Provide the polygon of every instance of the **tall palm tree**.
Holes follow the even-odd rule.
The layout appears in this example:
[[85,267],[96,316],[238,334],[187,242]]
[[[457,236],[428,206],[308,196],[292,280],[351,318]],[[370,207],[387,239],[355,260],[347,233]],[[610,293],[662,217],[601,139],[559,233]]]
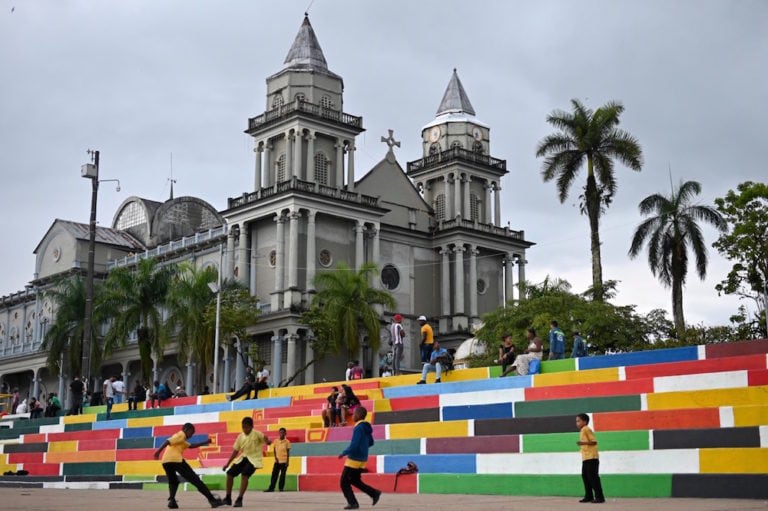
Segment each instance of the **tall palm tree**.
[[628,256],[632,258],[637,256],[646,242],[648,243],[648,262],[653,275],[659,279],[665,287],[672,287],[672,303],[675,328],[679,338],[685,333],[685,325],[683,309],[683,290],[688,270],[688,249],[692,250],[698,275],[702,280],[706,277],[707,251],[703,236],[698,222],[702,221],[712,225],[722,232],[726,231],[727,223],[714,207],[692,204],[693,198],[701,193],[701,185],[695,181],[688,181],[681,184],[677,190],[673,188],[670,195],[653,194],[642,200],[639,205],[641,215],[646,216],[653,215],[638,226],[634,234]]
[[173,266],[161,266],[156,259],[141,259],[135,269],[124,267],[112,270],[104,284],[101,301],[108,324],[108,330],[104,340],[104,355],[109,356],[116,346],[124,346],[133,331],[137,332],[139,351],[143,378],[150,379],[152,374],[152,353],[160,358],[167,338],[163,315],[172,278],[175,270]]
[[334,333],[330,340],[334,351],[338,353],[343,348],[352,356],[359,352],[362,332],[368,333],[370,345],[374,353],[378,351],[379,345],[380,316],[374,306],[379,305],[392,310],[397,304],[389,291],[371,287],[371,277],[377,273],[377,266],[372,263],[363,264],[359,270],[355,271],[343,263],[339,263],[334,270],[318,273],[313,280],[318,291],[313,300],[313,309],[319,310],[329,331]]
[[633,170],[640,171],[642,166],[642,151],[638,142],[630,133],[618,128],[620,114],[625,110],[620,102],[611,101],[594,111],[585,107],[578,99],[571,99],[573,112],[555,110],[547,118],[547,122],[559,130],[541,140],[537,148],[537,157],[545,157],[541,174],[546,183],[556,178],[558,194],[561,203],[567,199],[569,190],[582,167],[586,162],[587,178],[583,196],[582,212],[586,212],[589,220],[591,243],[593,288],[595,300],[603,301],[603,284],[599,230],[599,219],[610,204],[617,187],[614,171],[614,159]]
[[209,266],[200,270],[190,263],[184,263],[179,266],[168,293],[168,320],[166,325],[169,333],[175,336],[178,346],[179,360],[197,361],[196,388],[203,388],[205,378],[208,369],[212,364],[214,345],[214,326],[206,319],[206,312],[214,298],[208,284],[216,281],[218,274],[216,268]]

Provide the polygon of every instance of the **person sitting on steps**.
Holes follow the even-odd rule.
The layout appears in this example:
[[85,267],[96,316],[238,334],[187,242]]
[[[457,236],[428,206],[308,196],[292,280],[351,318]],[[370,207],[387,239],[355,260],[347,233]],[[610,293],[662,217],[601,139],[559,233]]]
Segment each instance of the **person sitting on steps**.
[[449,355],[447,351],[443,348],[441,348],[439,343],[436,339],[433,343],[433,349],[429,361],[423,365],[421,380],[416,383],[419,384],[425,384],[428,372],[435,372],[436,376],[435,383],[440,383],[443,366]]

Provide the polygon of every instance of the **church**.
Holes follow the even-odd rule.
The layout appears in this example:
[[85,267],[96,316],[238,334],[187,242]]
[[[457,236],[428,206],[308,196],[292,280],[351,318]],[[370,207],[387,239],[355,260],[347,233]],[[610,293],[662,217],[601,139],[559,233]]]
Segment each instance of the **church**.
[[[479,120],[455,69],[451,75],[435,115],[421,127],[422,158],[400,165],[392,148],[400,145],[391,131],[381,138],[386,152],[380,161],[356,180],[355,139],[364,129],[363,117],[344,111],[344,79],[331,71],[309,19],[306,15],[280,70],[266,78],[265,111],[247,119],[246,132],[253,140],[253,187],[228,198],[226,209],[218,211],[202,198],[181,197],[159,202],[132,196],[118,208],[110,228],[97,227],[96,272],[103,277],[114,267],[135,265],[142,258],[155,257],[168,262],[190,261],[199,267],[211,265],[221,269],[223,277],[239,280],[260,302],[261,314],[246,338],[222,341],[218,380],[223,391],[243,380],[244,364],[237,352],[256,345],[260,359],[268,361],[273,386],[288,379],[313,358],[310,331],[300,320],[314,296],[313,277],[343,262],[352,268],[373,261],[380,271],[373,284],[389,291],[397,302],[397,310],[382,311],[382,337],[394,313],[403,314],[408,337],[402,367],[419,369],[417,316],[426,315],[441,343],[453,348],[466,339],[484,314],[515,298],[516,284],[525,280],[526,249],[533,245],[520,230],[501,225],[501,178],[508,172],[505,160],[491,156],[490,127]],[[32,396],[46,390],[64,392],[71,375],[51,375],[39,346],[56,309],[45,297],[45,288],[66,274],[84,274],[88,225],[56,219],[36,249],[35,276],[25,290],[0,299],[0,380]],[[113,374],[123,375],[129,389],[140,375],[135,339],[103,366],[98,378]],[[339,357],[320,359],[293,383],[342,380],[346,360]],[[191,381],[191,362],[177,360],[171,344],[152,376],[163,381]],[[380,353],[373,353],[364,339],[359,358],[370,376],[378,375]]]

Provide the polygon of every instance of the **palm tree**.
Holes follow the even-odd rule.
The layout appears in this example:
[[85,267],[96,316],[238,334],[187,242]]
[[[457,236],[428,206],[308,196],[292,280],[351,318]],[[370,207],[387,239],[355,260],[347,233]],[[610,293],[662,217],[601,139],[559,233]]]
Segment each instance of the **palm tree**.
[[359,270],[355,271],[343,263],[339,263],[334,270],[318,273],[313,280],[318,291],[313,300],[312,309],[322,317],[318,324],[323,324],[327,333],[333,332],[329,341],[332,347],[331,351],[338,352],[345,348],[351,357],[360,350],[361,333],[368,333],[370,345],[374,353],[378,351],[379,345],[380,316],[374,306],[380,305],[391,310],[397,305],[389,291],[371,287],[371,277],[377,273],[378,269],[374,263],[363,264]]
[[125,345],[133,330],[137,332],[139,350],[143,379],[152,378],[152,353],[161,358],[163,348],[167,338],[163,315],[174,270],[174,266],[160,266],[156,259],[141,259],[135,269],[124,267],[113,270],[105,281],[101,301],[108,324],[108,330],[104,340],[104,355],[109,356],[115,347]]
[[587,167],[587,179],[582,198],[582,212],[586,212],[590,223],[593,285],[595,300],[603,301],[603,284],[599,230],[599,221],[604,209],[610,205],[617,186],[614,174],[614,159],[633,170],[640,171],[642,166],[642,151],[637,140],[627,132],[618,128],[620,114],[625,110],[620,102],[611,101],[594,111],[585,107],[578,99],[571,99],[573,112],[553,111],[547,118],[547,122],[560,131],[547,136],[539,143],[536,156],[545,158],[542,170],[543,181],[548,182],[556,178],[559,199],[561,203],[567,199],[571,185],[585,162]]
[[722,232],[726,231],[727,223],[714,207],[691,204],[692,199],[701,192],[701,185],[694,180],[683,183],[667,197],[660,194],[653,194],[642,200],[639,205],[640,214],[644,216],[654,215],[641,223],[636,229],[628,254],[632,258],[637,256],[646,242],[648,242],[648,262],[653,275],[659,279],[665,287],[672,287],[672,303],[675,328],[679,338],[685,333],[685,324],[683,310],[683,291],[688,269],[688,249],[692,250],[696,265],[697,274],[702,280],[706,277],[707,252],[703,236],[698,222],[703,221],[712,225]]
[[170,287],[168,295],[168,312],[167,331],[174,335],[178,346],[179,360],[197,361],[196,388],[203,388],[205,377],[208,369],[212,364],[214,345],[214,326],[206,319],[206,312],[214,298],[208,284],[216,281],[218,274],[216,268],[210,266],[200,269],[188,263],[183,263],[179,267]]

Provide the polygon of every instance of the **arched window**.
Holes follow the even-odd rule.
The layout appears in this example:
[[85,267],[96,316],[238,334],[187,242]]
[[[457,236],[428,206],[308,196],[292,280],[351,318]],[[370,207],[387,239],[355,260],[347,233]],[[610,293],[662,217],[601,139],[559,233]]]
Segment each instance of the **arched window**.
[[479,197],[475,194],[470,194],[470,220],[477,221],[481,220],[479,215],[480,205]]
[[286,180],[286,158],[285,154],[281,154],[276,163],[276,182],[280,183]]
[[326,109],[330,109],[333,105],[330,97],[326,95],[323,95],[321,99],[320,104],[322,108]]
[[440,151],[440,147],[438,143],[434,143],[430,145],[429,151],[429,155],[434,155],[439,153]]
[[273,96],[272,107],[273,109],[282,107],[284,103],[283,96],[279,93],[278,93]]
[[315,155],[314,180],[319,184],[328,185],[328,173],[329,161],[326,157],[322,152],[317,152]]
[[433,207],[435,214],[436,220],[444,220],[446,217],[446,201],[445,194],[438,194],[433,201]]

